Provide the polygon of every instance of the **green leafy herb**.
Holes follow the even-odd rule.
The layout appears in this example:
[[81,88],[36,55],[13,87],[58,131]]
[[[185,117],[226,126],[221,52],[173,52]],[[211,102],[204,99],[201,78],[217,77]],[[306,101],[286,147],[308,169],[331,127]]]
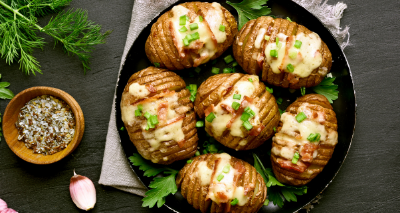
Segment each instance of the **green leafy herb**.
[[229,55],[225,57],[224,56],[224,60],[226,64],[228,64],[234,61],[233,57],[231,56],[233,55]]
[[307,118],[307,117],[304,112],[299,112],[301,113],[298,113],[295,117],[298,122],[299,123],[300,123]]
[[267,15],[271,13],[271,9],[266,6],[265,6],[268,0],[243,0],[242,2],[238,3],[233,3],[227,0],[227,4],[231,5],[233,7],[237,10],[239,18],[239,27],[238,25],[239,30],[241,29],[246,22],[252,19],[257,19],[258,17]]
[[311,142],[318,142],[320,141],[320,137],[321,137],[320,133],[309,133],[311,134],[307,137],[307,141],[308,140]]
[[276,50],[270,50],[270,55],[273,57],[278,57],[278,51]]
[[294,46],[295,48],[300,49],[302,45],[302,42],[298,40],[296,40]]
[[292,22],[292,21],[288,16],[286,19],[291,22]]
[[305,87],[301,87],[301,95],[304,96],[306,92],[306,88]]
[[223,71],[223,73],[232,73],[233,70],[230,68],[224,68]]
[[201,151],[196,151],[195,156],[197,156],[201,155],[200,152]]
[[217,180],[220,182],[224,177],[223,173],[222,175],[221,173],[219,176],[218,174]]
[[225,26],[221,24],[219,27],[219,29],[221,32],[225,32]]
[[190,24],[189,27],[191,31],[198,29],[198,24],[196,23],[192,23],[194,24]]
[[187,30],[188,29],[184,26],[181,26],[183,27],[179,29],[179,32],[186,32]]
[[[12,99],[14,97],[14,93],[10,90],[7,88],[5,88],[10,86],[10,83],[8,82],[0,82],[0,98],[3,99]],[[0,75],[0,80],[1,78],[1,73]],[[0,28],[1,29],[1,23],[0,25]],[[0,30],[0,35],[1,33],[1,31],[2,30]],[[1,48],[1,43],[0,46]]]
[[190,85],[186,87],[190,92],[191,96],[190,94],[190,99],[193,103],[194,102],[196,97],[197,91],[197,85],[195,84],[190,84]]
[[120,130],[121,131],[125,130],[125,127],[121,127]]
[[235,199],[232,200],[230,204],[233,206],[237,205],[239,201],[236,197]]
[[214,67],[212,67],[212,71],[210,71],[214,74],[219,74],[219,72],[220,68]]
[[285,114],[285,110],[283,110],[279,109],[279,110],[281,116],[284,112]]
[[214,113],[212,112],[206,117],[206,121],[211,123],[216,117]]
[[267,91],[272,94],[273,92],[273,88],[266,87],[266,91]]
[[130,162],[135,166],[140,166],[139,169],[143,171],[144,171],[144,176],[148,177],[152,177],[157,175],[162,172],[166,171],[167,169],[166,167],[162,167],[152,163],[149,161],[145,160],[142,156],[137,153],[134,153],[133,155],[129,157]]
[[233,99],[240,100],[241,99],[241,95],[239,94],[234,94],[233,97]]
[[234,110],[238,110],[240,106],[240,103],[234,101],[233,103],[232,101],[232,107]]
[[323,95],[327,98],[330,103],[333,103],[333,100],[335,100],[339,97],[338,96],[339,91],[337,90],[338,86],[332,82],[336,79],[335,77],[329,78],[325,77],[320,84],[311,88],[317,93]]
[[294,73],[294,66],[293,65],[289,63],[286,68],[287,68],[288,71],[292,73],[293,71]]
[[293,157],[292,159],[292,163],[295,164],[297,164],[298,160],[300,157],[299,152],[296,152]]
[[274,205],[277,205],[282,208],[284,204],[284,199],[289,202],[297,202],[297,198],[296,195],[302,195],[307,193],[307,186],[299,187],[286,186],[278,181],[275,177],[273,173],[271,168],[265,168],[260,160],[256,154],[253,154],[254,162],[254,166],[259,174],[262,176],[266,184],[268,193],[268,201],[264,202],[264,205],[268,205],[269,201],[272,201]]
[[204,121],[197,121],[196,123],[196,127],[203,127],[204,125]]
[[253,128],[253,127],[249,121],[247,120],[248,121],[244,121],[242,125],[249,131]]
[[189,164],[193,162],[193,160],[189,159],[191,160],[187,160],[187,164]]
[[252,83],[253,83],[253,82],[252,78],[247,79]]
[[60,12],[57,16],[53,17],[45,27],[39,27],[37,17],[60,11],[62,7],[69,5],[72,0],[56,0],[4,1],[0,1],[0,48],[1,57],[9,64],[17,60],[20,65],[20,69],[27,74],[31,74],[42,73],[39,63],[32,54],[35,48],[43,48],[45,43],[44,38],[37,36],[36,32],[41,32],[53,37],[56,44],[60,43],[67,54],[75,55],[81,60],[85,73],[89,66],[90,53],[93,51],[95,45],[105,43],[107,37],[111,32],[100,33],[101,26],[89,21],[87,11],[80,9],[64,11]]

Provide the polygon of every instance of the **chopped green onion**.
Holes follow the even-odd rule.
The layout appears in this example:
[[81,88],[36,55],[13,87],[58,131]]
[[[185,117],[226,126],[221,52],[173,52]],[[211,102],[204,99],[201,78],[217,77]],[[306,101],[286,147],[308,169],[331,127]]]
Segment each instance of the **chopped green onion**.
[[201,155],[199,151],[196,151],[195,155],[197,156]]
[[120,129],[122,132],[125,128],[126,127],[121,127]]
[[189,25],[190,30],[192,31],[198,29],[198,24],[197,23],[193,23]]
[[178,30],[180,31],[178,32],[186,32],[187,30],[188,29],[184,26]]
[[147,125],[145,128],[146,131],[149,130],[149,126]]
[[196,33],[191,34],[192,39],[190,40],[192,41],[196,40],[200,38],[199,32],[194,32]]
[[291,22],[292,22],[292,21],[288,16],[286,19]]
[[297,164],[298,160],[300,156],[298,152],[297,151],[294,155],[293,159],[292,157],[292,162],[293,164]]
[[204,121],[197,121],[196,123],[196,127],[203,127],[204,125]]
[[238,66],[238,63],[236,61],[232,63],[232,67]]
[[233,99],[240,100],[241,99],[241,95],[239,94],[234,94],[233,97]]
[[253,81],[250,77],[248,80],[253,83]]
[[199,16],[199,22],[202,22],[203,21],[203,17],[201,16]]
[[183,40],[184,47],[185,46],[189,46],[190,43],[188,38],[186,36]]
[[250,114],[251,116],[255,116],[255,112],[253,110],[252,111],[250,107],[246,107],[244,110],[245,112]]
[[276,38],[276,46],[278,46],[279,42],[279,38],[277,36]]
[[246,121],[248,121],[251,116],[249,113],[245,112],[243,112],[241,116],[241,120],[245,122]]
[[289,53],[289,57],[292,59],[296,59],[297,57],[297,52],[294,51]]
[[251,130],[253,127],[250,123],[249,121],[245,121],[244,120],[243,125],[247,130]]
[[294,46],[295,47],[298,49],[300,49],[302,45],[302,42],[298,40],[296,40]]
[[225,26],[221,24],[219,27],[219,29],[221,32],[225,32]]
[[224,177],[223,173],[222,175],[221,173],[219,176],[218,174],[217,180],[220,182]]
[[267,91],[272,94],[273,92],[273,88],[266,87],[266,91]]
[[208,152],[208,151],[204,149],[203,152],[203,154],[207,154]]
[[240,103],[236,102],[233,102],[232,105],[232,107],[234,110],[238,110],[240,106]]
[[197,85],[195,84],[190,84],[190,85],[186,87],[190,92],[190,94],[191,94],[189,99],[193,102],[195,101],[195,99],[197,91]]
[[143,109],[143,106],[144,105],[140,104],[137,106],[140,111],[144,110]]
[[218,74],[220,70],[220,68],[212,67],[212,71],[210,71],[214,74]]
[[156,115],[151,115],[150,118],[150,122],[154,125],[158,124],[159,123],[158,118],[158,116]]
[[320,141],[320,137],[321,137],[320,133],[312,133],[307,137],[307,141],[308,140],[311,142],[318,142]]
[[215,146],[217,145],[212,144],[208,146],[207,149],[209,153],[217,153],[218,151],[217,147]]
[[266,206],[268,206],[269,202],[269,200],[267,199],[265,200],[263,205]]
[[197,73],[200,73],[201,69],[200,67],[197,67],[193,70]]
[[301,112],[297,114],[296,117],[295,117],[298,122],[299,123],[300,123],[307,118],[307,117],[304,112]]
[[281,116],[284,112],[285,114],[285,110],[283,110],[279,109],[279,110]]
[[305,87],[301,87],[301,92],[302,96],[304,96],[306,92],[306,88]]
[[230,169],[230,165],[228,163],[223,169],[223,171],[221,172],[225,173],[229,173]]
[[288,71],[292,73],[293,71],[294,73],[294,66],[293,65],[289,63],[286,68],[287,68]]
[[145,112],[144,117],[147,119],[149,119],[151,115],[149,112]]
[[147,128],[153,128],[156,126],[152,124],[149,118],[147,121],[147,127],[145,128],[149,127]]
[[279,51],[281,49],[282,45],[282,43],[278,43],[277,48]]
[[141,110],[137,109],[135,111],[135,116],[137,117],[142,115]]
[[232,200],[230,204],[232,205],[230,206],[234,206],[237,205],[239,201],[238,200],[237,198],[236,198]]
[[210,123],[215,119],[213,118],[216,118],[215,114],[212,112],[206,117],[206,121]]
[[270,55],[273,57],[278,57],[278,51],[276,50],[270,50]]
[[154,62],[154,66],[158,68],[160,67],[160,63],[156,62]]
[[223,73],[231,73],[232,71],[232,69],[230,68],[224,68],[223,71]]
[[277,100],[277,104],[282,104],[283,99],[282,98],[278,98]]
[[193,162],[193,160],[189,159],[191,160],[187,160],[187,164],[189,164]]
[[180,20],[179,24],[182,25],[186,25],[187,16],[185,15],[179,17],[181,18],[178,20]]
[[213,65],[215,65],[217,63],[217,59],[215,59],[210,63]]
[[224,60],[226,64],[228,64],[234,61],[233,57],[230,55],[229,55],[225,57],[224,56]]
[[270,37],[270,36],[265,35],[265,40],[268,41],[269,41]]
[[273,130],[275,133],[276,131],[276,127],[274,125]]

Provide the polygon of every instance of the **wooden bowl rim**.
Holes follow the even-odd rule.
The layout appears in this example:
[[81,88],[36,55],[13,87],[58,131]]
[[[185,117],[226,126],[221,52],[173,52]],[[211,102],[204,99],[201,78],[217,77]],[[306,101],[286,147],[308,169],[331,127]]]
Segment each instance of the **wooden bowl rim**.
[[[2,126],[3,130],[3,134],[7,144],[10,148],[17,156],[26,161],[30,163],[43,165],[46,164],[51,164],[59,161],[74,151],[80,143],[82,138],[85,126],[83,113],[81,107],[77,102],[71,95],[64,91],[56,88],[43,86],[36,86],[24,90],[19,93],[10,101],[5,110],[3,116],[3,121]],[[16,117],[19,115],[20,109],[29,101],[36,97],[40,96],[43,95],[50,95],[58,98],[64,101],[69,105],[71,109],[74,114],[75,120],[75,134],[72,140],[66,148],[52,155],[50,155],[34,154],[33,150],[28,148],[23,144],[23,147],[27,150],[21,151],[14,146],[15,143],[23,143],[19,141],[18,141],[16,137],[12,136],[11,132],[6,131],[9,129],[15,129],[16,131],[15,123],[11,123],[7,122],[4,118],[9,117]],[[9,115],[8,114],[12,113],[14,105],[19,105],[18,100],[29,94],[35,91],[40,91],[38,96],[34,96],[26,102],[18,109],[18,113],[16,113]],[[27,152],[32,153],[35,155],[39,155],[39,157],[34,159],[30,158]],[[10,124],[12,127],[8,128]]]

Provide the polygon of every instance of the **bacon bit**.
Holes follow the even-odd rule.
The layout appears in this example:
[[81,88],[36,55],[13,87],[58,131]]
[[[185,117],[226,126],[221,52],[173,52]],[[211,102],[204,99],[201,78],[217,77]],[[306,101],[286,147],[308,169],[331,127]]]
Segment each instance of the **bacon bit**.
[[177,143],[179,147],[179,148],[183,148],[185,144],[185,140],[186,142],[185,138],[184,140],[178,141]]
[[227,128],[231,128],[231,127],[233,123],[237,118],[241,116],[244,111],[244,109],[248,106],[253,102],[253,98],[247,97],[249,96],[244,96],[244,98],[238,110],[234,113],[233,112],[233,116],[232,118],[228,123],[226,126]]
[[287,80],[292,84],[297,84],[299,82],[299,78],[294,75],[295,74],[289,73],[288,76]]
[[314,58],[315,58],[319,55],[320,51],[321,50],[317,50],[314,54]]
[[[226,205],[225,211],[223,212],[230,212],[231,210],[231,205],[229,201],[228,201]],[[235,213],[233,210],[232,213]]]
[[262,69],[263,68],[264,58],[265,60],[264,54],[259,53],[257,60],[257,63],[260,69],[261,68]]
[[160,124],[156,125],[156,128],[161,128],[176,122],[180,121],[180,120],[185,118],[186,117],[185,113],[184,115],[180,115],[180,116],[169,120],[165,123],[164,124]]
[[226,104],[221,104],[220,106],[228,112],[233,114],[235,111],[232,107]]
[[234,166],[234,170],[235,168],[236,172],[233,179],[233,184],[235,187],[237,183],[246,170],[246,169],[243,164],[238,161],[237,160]]
[[249,135],[254,136],[258,136],[265,127],[263,124],[261,124],[257,126],[252,128],[250,132],[249,131]]
[[300,154],[302,158],[301,159],[302,161],[311,163],[313,159],[313,153],[317,148],[318,150],[319,145],[314,144],[310,143],[306,143],[302,148],[301,152]]
[[163,102],[159,104],[158,109],[158,118],[161,122],[161,120],[166,120],[168,111],[168,102]]
[[157,89],[151,84],[146,84],[145,86],[150,93],[156,93],[157,91]]
[[272,27],[273,26],[269,25],[267,31],[266,35],[267,34],[269,37],[271,35]]
[[222,98],[223,97],[230,92],[233,88],[233,86],[230,86],[228,87],[222,91],[221,96],[222,94]]
[[313,114],[312,114],[314,119],[317,118],[318,118],[318,113],[317,112],[313,112]]
[[307,169],[309,165],[308,165],[304,163],[299,160],[296,165],[291,162],[291,160],[282,160],[281,158],[277,158],[279,159],[277,160],[279,164],[282,168],[289,169],[302,173]]
[[217,192],[216,195],[217,200],[222,203],[226,203],[230,200],[228,200],[228,196],[222,192]]
[[207,116],[212,112],[214,111],[214,104],[211,104],[211,105],[207,107],[204,111],[205,112],[205,116]]

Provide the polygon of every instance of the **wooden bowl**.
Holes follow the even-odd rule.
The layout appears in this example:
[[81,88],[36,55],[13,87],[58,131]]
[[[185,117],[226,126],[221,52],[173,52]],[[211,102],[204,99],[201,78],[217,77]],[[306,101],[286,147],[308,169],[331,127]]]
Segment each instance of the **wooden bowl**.
[[[3,128],[3,132],[6,142],[12,151],[23,160],[35,164],[50,164],[58,161],[70,154],[79,144],[83,135],[85,126],[83,113],[79,105],[73,97],[64,91],[50,87],[39,86],[26,89],[15,96],[8,105],[4,113],[2,126]],[[73,138],[66,148],[52,155],[46,155],[35,153],[33,153],[33,149],[29,149],[26,147],[24,142],[18,141],[18,131],[15,125],[21,108],[29,101],[34,98],[42,95],[50,95],[64,100],[70,107],[75,117],[75,133]]]

